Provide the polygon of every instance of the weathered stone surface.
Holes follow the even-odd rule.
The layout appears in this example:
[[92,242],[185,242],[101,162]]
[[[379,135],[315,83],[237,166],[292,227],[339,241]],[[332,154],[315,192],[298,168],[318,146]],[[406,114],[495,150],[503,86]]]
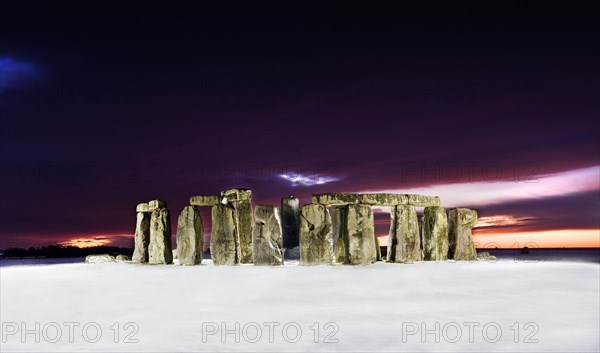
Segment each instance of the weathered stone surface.
[[448,240],[448,226],[446,213],[444,208],[438,207],[426,207],[424,210],[423,229],[424,239],[424,259],[430,261],[438,261],[447,260],[449,247]]
[[141,203],[136,206],[136,212],[150,212],[150,213],[158,209],[167,207],[166,202],[162,200],[153,200],[147,203]]
[[233,207],[226,205],[217,205],[212,207],[212,228],[210,244],[210,251],[213,264],[218,265],[236,265],[240,263],[240,251],[236,220]]
[[405,204],[422,207],[429,206],[440,206],[440,199],[436,196],[411,195],[401,194],[383,193],[349,194],[326,193],[312,195],[311,203],[316,203],[324,205],[338,205],[361,204],[384,206],[393,206]]
[[311,202],[320,204],[325,205],[338,205],[355,204],[360,203],[360,194],[350,194],[328,193],[325,194],[318,194],[312,195]]
[[329,212],[325,206],[318,204],[309,204],[302,207],[301,212],[300,243],[300,265],[327,264],[333,263],[334,258],[334,249],[331,218]]
[[203,251],[204,230],[202,220],[200,214],[195,206],[185,206],[178,219],[176,239],[177,243],[177,258],[182,265],[196,265],[202,263]]
[[410,205],[399,205],[392,208],[391,213],[391,223],[389,237],[389,244],[387,252],[387,262],[408,263],[416,261],[420,261],[424,258],[421,248],[421,240],[417,215],[415,207]]
[[360,194],[360,201],[364,204],[386,206],[391,206],[407,204],[408,202],[408,196],[404,194],[379,193],[373,193],[371,194]]
[[294,248],[299,246],[300,213],[299,199],[292,196],[282,198],[281,203],[281,214],[283,246],[286,249]]
[[424,217],[423,215],[419,215],[418,217],[418,221],[420,240],[420,244],[421,250],[423,254],[423,259],[424,257],[424,245],[425,241],[424,240],[424,236],[423,227],[424,227],[423,223]]
[[144,212],[138,212],[137,217],[134,242],[134,251],[132,261],[139,263],[147,263],[149,259],[148,249],[150,241],[150,230],[151,214]]
[[107,254],[93,254],[95,255],[90,255],[86,256],[85,261],[85,263],[91,264],[92,263],[99,263],[116,262],[115,258],[111,255]]
[[166,208],[167,206],[166,202],[162,200],[160,200],[156,199],[158,200],[152,200],[148,202],[149,208],[153,211],[162,208]]
[[353,265],[364,264],[368,264],[376,262],[378,257],[378,243],[375,238],[374,229],[374,219],[371,207],[367,205],[357,204],[347,206],[347,213],[345,225],[345,230],[343,230],[344,237],[347,248],[345,263]]
[[475,225],[477,221],[477,212],[473,210],[465,208],[454,208],[449,210],[448,215],[448,229],[449,251],[449,258],[456,260],[469,261],[477,260],[477,255],[472,238],[472,229]]
[[141,203],[136,206],[136,212],[151,212],[149,207],[148,203]]
[[347,218],[347,206],[332,206],[330,212],[332,223],[332,229],[335,258],[335,263],[344,263],[346,258],[346,252],[347,252],[345,240],[344,235],[345,226]]
[[440,205],[440,198],[437,196],[428,196],[412,194],[408,194],[410,195],[407,195],[408,199],[408,204],[410,205],[424,207],[439,207]]
[[253,231],[253,259],[255,265],[283,265],[282,238],[282,230],[280,217],[278,207],[271,205],[257,205],[255,208],[254,221],[255,223]]
[[229,189],[231,190],[222,191],[221,194],[221,198],[226,198],[225,202],[249,201],[251,201],[251,197],[252,193],[251,190],[247,189]]
[[171,239],[171,228],[169,212],[167,208],[161,208],[152,212],[150,228],[150,243],[148,248],[149,256],[149,264],[172,264],[173,258]]
[[242,200],[234,203],[235,215],[238,229],[240,252],[240,262],[243,264],[249,264],[253,263],[253,252],[252,237],[254,224],[253,219],[251,201],[249,200]]
[[129,256],[121,254],[120,254],[115,257],[116,262],[125,262],[130,261],[130,260]]
[[214,195],[210,196],[194,196],[190,197],[190,205],[195,206],[212,206],[217,205],[221,203],[221,196],[217,195]]

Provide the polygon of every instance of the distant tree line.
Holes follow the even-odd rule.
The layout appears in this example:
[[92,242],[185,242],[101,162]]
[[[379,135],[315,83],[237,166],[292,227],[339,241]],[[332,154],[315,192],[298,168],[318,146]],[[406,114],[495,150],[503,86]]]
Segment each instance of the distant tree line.
[[133,249],[129,248],[124,248],[113,246],[101,246],[82,248],[71,246],[51,245],[49,246],[23,248],[10,248],[0,251],[0,253],[3,253],[3,257],[14,257],[18,258],[27,257],[65,258],[72,257],[84,257],[91,254],[109,254],[114,255],[123,254],[131,257],[133,253]]

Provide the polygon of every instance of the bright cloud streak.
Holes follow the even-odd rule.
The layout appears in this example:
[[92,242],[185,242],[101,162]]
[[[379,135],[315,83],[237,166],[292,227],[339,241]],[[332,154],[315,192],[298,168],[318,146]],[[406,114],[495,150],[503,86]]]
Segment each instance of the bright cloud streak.
[[509,182],[505,181],[493,182],[480,182],[447,184],[405,189],[396,189],[361,191],[365,193],[372,192],[395,193],[409,193],[440,196],[443,207],[473,207],[500,203],[517,200],[532,199],[555,196],[561,196],[576,193],[596,190],[600,190],[600,166],[594,166],[565,172],[541,176],[534,182]]
[[305,186],[320,185],[337,181],[339,180],[339,178],[328,176],[304,176],[301,174],[295,174],[281,174],[280,177],[290,182],[292,186],[300,185]]

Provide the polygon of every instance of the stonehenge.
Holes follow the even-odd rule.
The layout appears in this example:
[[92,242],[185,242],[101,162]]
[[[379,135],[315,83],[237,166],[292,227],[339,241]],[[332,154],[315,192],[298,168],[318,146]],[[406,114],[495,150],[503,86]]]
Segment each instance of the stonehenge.
[[[298,198],[291,196],[281,198],[281,205],[252,205],[252,191],[247,189],[230,189],[214,195],[192,196],[178,217],[176,239],[177,249],[172,251],[170,217],[166,202],[158,199],[136,205],[137,218],[134,239],[135,247],[131,263],[172,264],[175,257],[179,265],[200,265],[203,261],[204,227],[199,207],[211,207],[210,257],[213,265],[258,265],[277,266],[284,265],[285,250],[299,251],[299,265],[366,265],[381,261],[392,263],[413,263],[421,261],[443,261],[447,260],[472,261],[477,259],[477,254],[472,238],[472,229],[476,224],[478,216],[476,211],[465,208],[453,208],[446,212],[439,197],[411,194],[381,193],[325,193],[312,195],[310,203],[301,206]],[[390,223],[386,256],[382,260],[379,239],[375,232],[373,207],[386,207],[390,209]],[[418,215],[417,208],[422,209],[422,215]]]

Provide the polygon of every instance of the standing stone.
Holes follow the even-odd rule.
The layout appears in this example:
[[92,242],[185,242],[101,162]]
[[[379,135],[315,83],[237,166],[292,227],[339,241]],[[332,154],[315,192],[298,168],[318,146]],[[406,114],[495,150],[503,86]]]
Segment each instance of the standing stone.
[[254,221],[255,223],[253,231],[253,253],[255,265],[283,265],[282,236],[282,228],[278,207],[271,205],[257,205],[255,208]]
[[449,210],[448,218],[449,258],[456,260],[473,261],[477,259],[477,255],[472,238],[472,229],[476,224],[478,215],[476,211],[465,208],[454,208]]
[[167,208],[162,208],[152,211],[150,231],[150,243],[148,248],[149,254],[149,264],[172,264],[173,260],[173,255],[171,241],[171,229],[169,212]]
[[139,263],[147,263],[149,259],[148,249],[150,241],[150,230],[151,214],[143,212],[138,212],[137,217],[134,242],[135,242],[135,246],[132,261]]
[[387,262],[408,263],[416,261],[421,261],[423,258],[419,228],[417,215],[415,207],[410,205],[399,205],[392,208],[391,213],[391,224],[389,236],[389,245],[387,255]]
[[334,247],[335,257],[335,263],[345,263],[346,255],[346,246],[344,234],[345,225],[347,218],[347,206],[332,206],[330,213],[332,221],[332,230]]
[[374,218],[372,210],[369,205],[357,204],[347,205],[347,213],[344,232],[343,230],[346,246],[346,256],[345,263],[353,265],[364,264],[368,264],[376,262],[378,258],[378,243],[375,237],[374,230]]
[[212,261],[216,265],[236,265],[240,263],[240,251],[236,220],[233,208],[227,205],[217,205],[212,207],[212,228],[210,244],[210,249]]
[[182,211],[178,219],[176,239],[177,241],[176,257],[181,265],[196,265],[202,263],[203,251],[203,243],[204,231],[201,217],[196,207],[192,206],[186,206]]
[[446,213],[444,208],[433,206],[435,207],[426,207],[424,210],[424,216],[423,223],[424,227],[423,231],[425,244],[424,245],[424,259],[430,261],[438,261],[447,260],[448,256],[449,243],[448,242],[448,226]]
[[[423,215],[419,215],[421,216],[418,216],[418,221],[420,240],[420,246],[422,251],[424,251],[424,246],[425,240],[424,242],[423,227]],[[424,252],[423,253],[424,255]]]
[[289,197],[282,198],[281,203],[281,217],[283,236],[283,247],[286,249],[290,249],[299,246],[300,210],[299,205],[299,199],[290,195]]
[[252,251],[253,249],[252,240],[253,228],[252,207],[250,201],[240,201],[235,204],[235,208],[237,219],[240,247],[240,262],[244,264],[251,264],[253,261],[253,255]]
[[245,264],[251,264],[253,261],[252,249],[253,247],[252,243],[253,225],[251,199],[252,191],[247,189],[233,189],[221,192],[222,204],[230,204],[233,208],[239,241],[240,263]]
[[326,207],[319,204],[309,204],[302,207],[301,214],[300,239],[300,265],[326,264],[331,264],[334,259],[334,249],[331,217]]

